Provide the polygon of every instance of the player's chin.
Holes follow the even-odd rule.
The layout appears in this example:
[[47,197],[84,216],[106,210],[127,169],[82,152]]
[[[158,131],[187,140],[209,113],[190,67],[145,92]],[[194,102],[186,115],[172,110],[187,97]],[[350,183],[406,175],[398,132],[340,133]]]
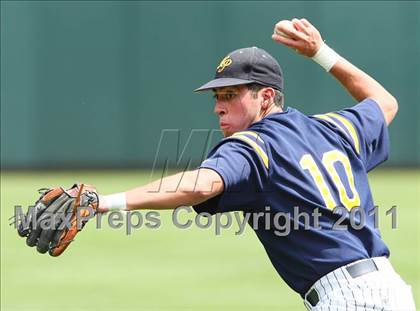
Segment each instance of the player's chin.
[[232,125],[228,124],[230,125],[226,125],[220,126],[220,130],[222,131],[224,137],[228,137],[233,135],[235,133],[240,131],[235,126],[235,129]]
[[225,129],[222,128],[221,130],[223,134],[224,137],[228,137],[233,135],[235,133],[229,130]]

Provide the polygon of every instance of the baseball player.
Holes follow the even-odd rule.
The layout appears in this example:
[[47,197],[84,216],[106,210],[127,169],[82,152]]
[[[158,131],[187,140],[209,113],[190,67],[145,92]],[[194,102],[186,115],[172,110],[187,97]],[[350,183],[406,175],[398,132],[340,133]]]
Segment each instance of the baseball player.
[[[99,201],[93,204],[98,211],[146,209],[170,209],[191,204],[197,212],[205,211],[211,214],[241,210],[264,247],[277,272],[293,290],[300,294],[308,310],[415,310],[411,289],[394,270],[388,259],[390,253],[379,232],[369,211],[375,206],[366,174],[388,158],[388,126],[396,115],[398,107],[396,99],[375,80],[340,56],[324,43],[318,30],[304,18],[276,23],[272,39],[313,60],[334,76],[359,104],[339,111],[312,116],[307,116],[292,108],[284,108],[283,74],[277,61],[265,51],[256,47],[238,49],[228,54],[217,67],[214,79],[200,87],[195,91],[213,91],[215,99],[215,111],[225,137],[211,152],[198,169],[177,174],[127,192],[99,196]],[[279,213],[290,215],[294,227],[287,234],[282,234],[266,223],[276,223]],[[57,235],[38,233],[30,234],[31,243],[45,252],[50,241],[57,242]],[[94,196],[79,196],[76,200],[95,201]],[[307,222],[304,215],[317,215],[317,221]],[[353,209],[359,209],[358,216],[351,220]],[[345,231],[335,228],[338,223],[346,226]],[[299,215],[291,213],[297,207]],[[356,220],[358,227],[349,225]]]

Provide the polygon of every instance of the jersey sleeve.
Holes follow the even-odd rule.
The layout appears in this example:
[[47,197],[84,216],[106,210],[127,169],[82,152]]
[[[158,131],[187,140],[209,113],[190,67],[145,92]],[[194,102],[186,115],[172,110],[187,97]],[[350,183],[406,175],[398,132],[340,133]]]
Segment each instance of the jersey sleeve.
[[250,145],[240,139],[230,138],[223,141],[211,151],[207,159],[203,161],[200,167],[214,170],[220,175],[224,183],[224,191],[219,195],[193,207],[197,213],[204,212],[211,214],[235,211],[251,211],[255,201],[259,199],[259,194],[263,186],[264,181],[267,177],[268,172],[264,160],[259,153],[255,151],[256,145]]
[[368,98],[354,106],[340,111],[328,113],[323,115],[317,115],[316,117],[323,119],[332,124],[346,135],[345,136],[365,165],[366,171],[370,171],[388,158],[389,150],[389,140],[387,126],[383,113],[375,100]]

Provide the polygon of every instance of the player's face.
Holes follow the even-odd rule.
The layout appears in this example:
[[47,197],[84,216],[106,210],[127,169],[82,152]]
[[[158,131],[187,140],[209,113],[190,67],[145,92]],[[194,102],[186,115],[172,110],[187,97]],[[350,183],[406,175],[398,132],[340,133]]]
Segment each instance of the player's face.
[[249,127],[252,123],[256,122],[260,111],[259,99],[254,97],[251,91],[245,86],[236,86],[234,87],[228,87],[218,88],[214,90],[215,106],[214,112],[216,113],[219,118],[219,125],[225,137],[230,136],[236,132],[244,130]]

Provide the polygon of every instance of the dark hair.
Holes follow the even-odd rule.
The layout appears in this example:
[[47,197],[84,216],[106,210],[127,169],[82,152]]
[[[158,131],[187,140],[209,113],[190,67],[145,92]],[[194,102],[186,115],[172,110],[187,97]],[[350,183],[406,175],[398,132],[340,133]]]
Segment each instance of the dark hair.
[[[284,106],[284,95],[283,93],[279,91],[274,89],[275,93],[274,99],[273,101],[274,105],[279,106],[277,107],[283,108]],[[257,92],[261,90],[263,88],[268,86],[266,86],[256,83],[252,83],[246,85],[247,88],[252,91],[254,97],[256,97]]]

